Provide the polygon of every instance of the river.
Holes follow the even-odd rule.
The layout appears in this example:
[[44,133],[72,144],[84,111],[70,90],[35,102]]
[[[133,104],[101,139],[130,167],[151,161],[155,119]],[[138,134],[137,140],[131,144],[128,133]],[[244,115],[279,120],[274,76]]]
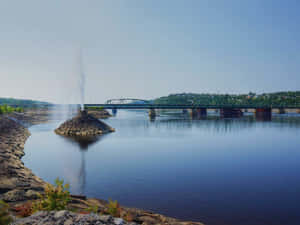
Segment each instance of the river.
[[163,114],[150,121],[145,111],[127,111],[119,110],[115,117],[103,120],[117,131],[103,136],[94,143],[78,143],[57,135],[53,131],[60,122],[36,125],[30,128],[31,136],[26,143],[23,161],[36,175],[51,183],[58,177],[62,178],[71,185],[71,191],[75,194],[84,194],[90,197],[117,200],[123,205],[146,209],[181,219],[199,221],[209,225],[295,225],[300,223],[300,115],[276,115],[268,122],[258,121],[250,114],[238,119],[220,119],[217,115],[209,114],[206,120],[193,120],[187,115],[173,113]]

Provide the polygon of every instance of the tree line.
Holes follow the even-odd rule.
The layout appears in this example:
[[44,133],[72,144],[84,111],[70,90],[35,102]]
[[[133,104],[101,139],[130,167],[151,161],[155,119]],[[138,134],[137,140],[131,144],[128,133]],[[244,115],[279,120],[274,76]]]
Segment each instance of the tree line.
[[158,98],[154,100],[154,104],[183,104],[206,105],[234,105],[265,106],[297,107],[298,105],[300,108],[300,91],[290,91],[288,92],[284,92],[268,93],[258,94],[251,92],[247,94],[199,94],[191,93],[171,94],[168,96]]
[[5,105],[3,104],[11,105],[26,106],[24,105],[28,106],[33,105],[31,106],[38,105],[48,105],[51,103],[45,102],[32,100],[24,99],[5,98],[0,98],[0,105]]

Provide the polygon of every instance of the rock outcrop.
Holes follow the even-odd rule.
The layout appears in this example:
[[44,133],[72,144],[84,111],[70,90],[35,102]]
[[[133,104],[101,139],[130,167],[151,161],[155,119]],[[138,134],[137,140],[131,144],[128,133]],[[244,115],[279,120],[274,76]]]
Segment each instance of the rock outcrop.
[[[134,208],[127,207],[120,205],[120,216],[126,219],[130,218],[130,221],[133,221],[138,224],[147,225],[157,224],[172,225],[203,225],[203,223],[197,222],[187,221],[183,221],[178,219],[165,216],[151,211]],[[75,209],[79,212],[82,211],[91,206],[96,206],[99,212],[104,212],[108,210],[107,206],[108,202],[104,200],[93,198],[79,198],[76,196],[72,196],[72,200],[68,207]]]
[[90,115],[84,110],[85,111],[80,111],[77,116],[65,122],[56,129],[55,132],[60,135],[66,136],[85,137],[95,136],[100,135],[111,132],[114,132],[115,130],[106,124],[91,115]]
[[87,214],[77,214],[72,212],[66,211],[49,211],[51,212],[40,211],[29,217],[16,220],[12,225],[41,225],[39,224],[48,225],[62,225],[60,224],[69,225],[100,225],[104,224],[109,225],[136,225],[133,222],[129,223],[120,218],[115,218],[109,215]]
[[24,145],[27,139],[30,135],[28,129],[23,126],[18,122],[13,120],[6,117],[0,117],[0,198],[8,202],[21,201],[34,198],[37,196],[37,192],[43,191],[43,187],[45,183],[39,178],[33,174],[31,170],[25,167],[21,159],[24,154]]

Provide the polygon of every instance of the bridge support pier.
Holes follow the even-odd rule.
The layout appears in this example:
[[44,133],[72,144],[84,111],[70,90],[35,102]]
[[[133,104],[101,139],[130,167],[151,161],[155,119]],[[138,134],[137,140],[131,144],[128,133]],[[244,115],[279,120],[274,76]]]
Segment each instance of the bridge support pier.
[[263,121],[270,121],[272,118],[272,109],[270,108],[258,108],[255,110],[255,114],[256,120]]
[[244,115],[243,114],[243,113],[241,109],[233,108],[221,108],[220,111],[220,116],[223,118],[238,118]]
[[279,108],[278,111],[279,114],[285,114],[285,109],[283,108]]
[[113,108],[112,110],[112,114],[115,115],[117,114],[117,108]]
[[205,108],[194,108],[193,110],[192,108],[191,114],[192,118],[202,118],[207,116],[207,109]]
[[154,110],[153,108],[149,110],[149,117],[151,118],[155,118],[156,117],[156,113],[155,108]]

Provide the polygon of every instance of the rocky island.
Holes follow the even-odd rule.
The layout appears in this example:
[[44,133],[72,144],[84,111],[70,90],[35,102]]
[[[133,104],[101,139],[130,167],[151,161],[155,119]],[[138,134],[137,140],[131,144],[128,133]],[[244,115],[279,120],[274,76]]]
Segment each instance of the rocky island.
[[114,132],[115,130],[103,122],[99,120],[93,116],[89,114],[88,114],[86,110],[82,110],[84,111],[79,111],[78,115],[73,118],[72,119],[65,122],[56,129],[55,132],[56,133],[60,135],[68,136],[85,137],[95,136],[100,135],[111,132]]

